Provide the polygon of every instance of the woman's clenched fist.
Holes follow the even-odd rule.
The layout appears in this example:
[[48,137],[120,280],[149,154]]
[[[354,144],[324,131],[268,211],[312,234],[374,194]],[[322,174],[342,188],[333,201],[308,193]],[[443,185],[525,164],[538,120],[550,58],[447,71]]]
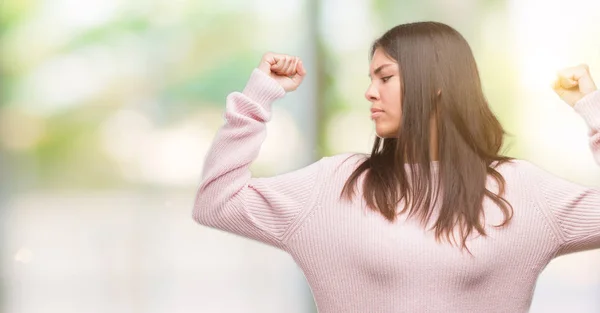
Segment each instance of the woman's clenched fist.
[[583,64],[581,65],[564,69],[558,72],[556,81],[553,84],[553,89],[561,98],[564,101],[570,105],[573,106],[582,98],[586,95],[596,90],[597,90],[596,86],[590,74],[588,65]]
[[282,54],[278,54],[270,52],[266,52],[263,56],[259,65],[258,69],[270,76],[281,85],[286,92],[288,92],[296,90],[303,80],[306,74],[305,68],[303,66],[302,62],[299,57]]

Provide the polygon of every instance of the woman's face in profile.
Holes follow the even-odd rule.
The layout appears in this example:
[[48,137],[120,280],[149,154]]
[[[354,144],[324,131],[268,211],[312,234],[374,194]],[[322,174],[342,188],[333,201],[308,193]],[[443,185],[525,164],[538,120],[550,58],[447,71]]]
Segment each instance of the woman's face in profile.
[[371,118],[374,122],[377,136],[384,138],[397,137],[401,119],[401,103],[402,99],[401,90],[401,80],[398,63],[393,59],[386,55],[381,48],[377,48],[370,63],[369,75],[371,79],[371,83],[368,88],[365,94],[366,99],[371,103]]

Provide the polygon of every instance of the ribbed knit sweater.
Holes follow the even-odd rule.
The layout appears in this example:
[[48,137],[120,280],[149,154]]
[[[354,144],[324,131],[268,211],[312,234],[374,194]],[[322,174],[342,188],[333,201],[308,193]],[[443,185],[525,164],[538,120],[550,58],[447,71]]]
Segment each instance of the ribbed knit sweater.
[[[538,276],[548,263],[557,256],[580,251],[600,248],[600,188],[579,185],[549,173],[527,161],[517,160],[502,164],[496,168],[506,180],[505,199],[513,206],[514,214],[507,227],[492,227],[504,221],[504,216],[497,206],[486,197],[483,203],[487,236],[471,235],[466,243],[471,254],[447,243],[436,241],[434,233],[419,222],[401,215],[392,224],[379,213],[367,208],[362,197],[361,179],[353,202],[340,200],[340,193],[350,174],[366,156],[359,154],[342,154],[323,158],[301,169],[270,178],[252,178],[249,167],[255,159],[266,136],[266,124],[271,118],[271,103],[285,95],[283,88],[267,75],[255,68],[243,92],[232,92],[227,98],[224,124],[217,134],[207,155],[193,210],[193,218],[201,224],[262,242],[290,253],[309,282],[319,313],[378,312],[525,312],[529,310]],[[589,126],[590,147],[596,161],[600,164],[600,91],[595,91],[577,102],[574,109]],[[487,188],[497,193],[495,179],[488,178]],[[437,162],[433,162],[433,173],[438,167]],[[434,206],[431,221],[436,218]]]

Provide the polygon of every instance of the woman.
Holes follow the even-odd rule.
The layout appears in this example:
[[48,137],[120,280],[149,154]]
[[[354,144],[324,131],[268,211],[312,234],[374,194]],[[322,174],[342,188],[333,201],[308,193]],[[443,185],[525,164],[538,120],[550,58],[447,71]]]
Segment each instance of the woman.
[[[370,155],[346,154],[324,158],[300,170],[270,178],[252,178],[248,167],[256,157],[266,134],[266,122],[270,120],[272,102],[298,87],[307,73],[297,57],[266,53],[242,93],[234,92],[228,96],[224,125],[218,133],[207,158],[193,213],[199,223],[266,243],[289,252],[305,274],[320,313],[357,312],[528,312],[538,275],[554,257],[578,251],[600,248],[600,189],[577,185],[548,173],[528,162],[498,155],[504,132],[485,100],[473,55],[465,39],[449,26],[431,21],[396,26],[385,33],[372,47],[370,70],[371,83],[366,93],[378,137]],[[554,91],[579,114],[590,128],[590,147],[596,159],[600,163],[600,97],[586,65],[561,70]]]

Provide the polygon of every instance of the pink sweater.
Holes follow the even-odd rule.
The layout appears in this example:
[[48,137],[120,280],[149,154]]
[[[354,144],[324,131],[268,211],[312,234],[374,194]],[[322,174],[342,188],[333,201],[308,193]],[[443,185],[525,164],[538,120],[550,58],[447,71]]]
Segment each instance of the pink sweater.
[[[349,154],[326,157],[304,168],[271,178],[252,178],[249,167],[257,156],[266,134],[266,123],[271,119],[271,103],[285,95],[284,90],[267,75],[255,69],[242,93],[232,92],[227,99],[224,125],[219,131],[207,156],[193,211],[193,218],[201,224],[263,242],[288,252],[305,274],[320,313],[381,312],[525,312],[529,310],[538,275],[553,258],[567,253],[600,248],[600,189],[578,185],[553,175],[522,159],[498,167],[507,182],[505,197],[514,207],[514,216],[508,227],[499,229],[487,226],[488,237],[472,236],[467,243],[473,256],[445,243],[437,243],[432,232],[427,231],[415,221],[402,218],[391,224],[379,214],[366,208],[359,187],[353,203],[338,200],[341,190],[350,173],[364,156]],[[578,102],[574,108],[589,126],[590,146],[596,161],[600,164],[600,91],[596,91]],[[486,225],[496,225],[504,219],[501,211],[486,199],[484,205]],[[496,192],[494,180],[489,179],[489,188]]]

